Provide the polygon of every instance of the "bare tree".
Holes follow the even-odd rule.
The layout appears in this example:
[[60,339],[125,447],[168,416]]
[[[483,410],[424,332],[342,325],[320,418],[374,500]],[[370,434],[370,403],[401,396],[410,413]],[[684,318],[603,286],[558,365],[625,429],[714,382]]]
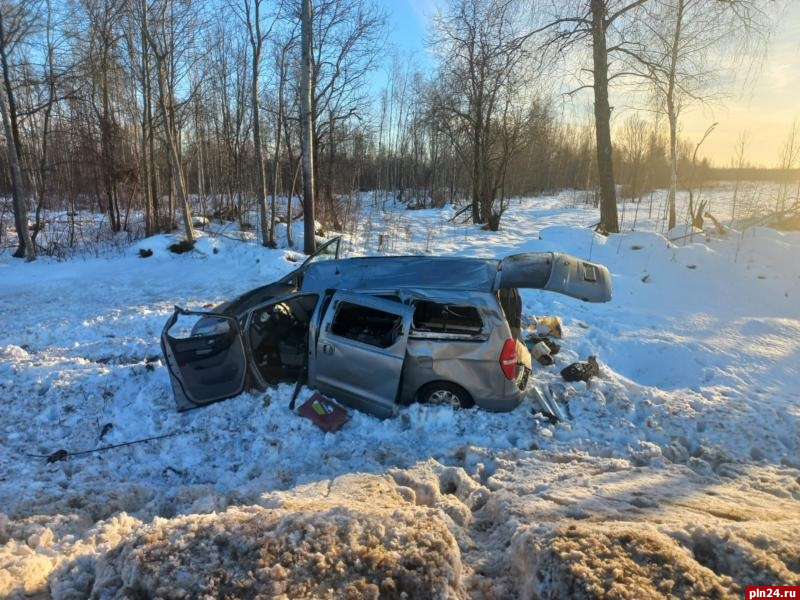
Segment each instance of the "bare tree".
[[300,85],[301,117],[303,164],[303,198],[304,220],[304,252],[309,255],[314,253],[316,248],[314,214],[315,216],[314,150],[313,101],[312,65],[313,40],[311,0],[302,0],[301,19],[301,52],[302,56]]
[[698,154],[702,145],[716,128],[719,123],[712,123],[706,130],[701,138],[695,146],[692,156],[690,166],[690,171],[687,178],[687,186],[689,195],[688,210],[688,215],[692,226],[702,230],[704,223],[704,218],[708,204],[707,200],[701,200],[700,196],[702,192],[701,185],[702,181],[698,163]]
[[[721,94],[718,83],[720,73],[730,66],[713,59],[713,51],[737,47],[750,50],[750,56],[759,56],[758,52],[753,52],[765,39],[766,17],[760,6],[761,0],[659,0],[648,5],[647,17],[640,22],[640,34],[635,51],[627,51],[628,65],[643,76],[657,111],[665,115],[669,126],[670,180],[668,199],[668,229],[676,225],[675,199],[678,183],[678,153],[679,119],[687,107],[693,103],[707,104],[719,98]],[[747,40],[757,42],[755,46],[746,44]]]
[[[270,218],[270,239],[274,240],[276,220],[276,201],[278,197],[278,184],[280,173],[280,160],[282,149],[282,136],[285,114],[285,95],[288,70],[287,59],[292,46],[296,43],[294,28],[284,40],[277,43],[275,49],[275,66],[277,71],[278,85],[276,101],[275,122],[275,146],[273,156],[273,168],[271,178],[271,188],[272,206]],[[287,243],[291,242],[291,205],[292,199],[290,195],[287,202]]]
[[181,159],[175,115],[173,79],[170,78],[169,68],[173,64],[175,43],[174,34],[174,14],[172,4],[173,0],[158,0],[159,6],[156,15],[154,32],[148,23],[144,22],[144,32],[153,53],[159,90],[159,98],[164,126],[164,133],[167,143],[173,179],[175,183],[184,223],[184,235],[188,243],[194,244],[194,233],[186,181]]
[[505,178],[508,160],[519,138],[515,133],[524,114],[519,109],[524,100],[525,81],[531,74],[531,60],[526,46],[531,32],[520,30],[516,19],[520,6],[515,0],[453,0],[446,13],[438,16],[436,22],[436,43],[440,57],[439,70],[442,87],[434,100],[436,108],[443,113],[441,120],[463,161],[470,165],[472,196],[472,219],[474,223],[486,223],[491,230],[498,229],[503,207],[502,201],[495,207],[496,196]]
[[[251,91],[253,139],[256,167],[258,178],[258,202],[261,230],[261,245],[275,247],[275,242],[273,237],[275,227],[268,222],[268,208],[267,204],[268,182],[262,146],[260,116],[260,79],[263,44],[270,34],[276,21],[274,17],[266,31],[262,31],[262,12],[265,5],[265,0],[242,0],[242,10],[251,48]],[[275,197],[273,193],[272,201],[274,215]]]
[[24,2],[16,5],[3,3],[0,7],[0,63],[2,67],[2,92],[0,92],[0,110],[2,116],[12,187],[12,200],[18,240],[18,246],[13,256],[18,258],[25,257],[27,261],[35,261],[36,251],[28,226],[28,207],[25,186],[20,165],[21,161],[21,138],[19,130],[17,110],[11,72],[10,57],[14,44],[30,25],[26,21],[26,6]]
[[592,84],[580,86],[576,91],[590,86],[594,95],[594,116],[597,166],[600,190],[600,229],[606,232],[619,232],[614,171],[614,163],[611,132],[611,118],[612,108],[609,101],[609,85],[613,79],[630,74],[623,70],[611,71],[610,57],[631,51],[629,47],[629,31],[637,21],[643,5],[654,0],[578,0],[574,2],[552,3],[555,18],[541,29],[550,32],[544,46],[562,50],[574,47],[588,38],[591,42],[592,64]]
[[[316,0],[312,5],[312,41],[311,58],[312,120],[314,139],[315,195],[320,211],[337,229],[341,226],[333,193],[332,180],[334,170],[336,129],[355,119],[362,118],[369,108],[369,97],[366,87],[368,74],[378,65],[385,27],[385,15],[372,0]],[[326,173],[323,173],[323,158],[327,158]],[[323,180],[325,184],[324,194],[319,193]]]

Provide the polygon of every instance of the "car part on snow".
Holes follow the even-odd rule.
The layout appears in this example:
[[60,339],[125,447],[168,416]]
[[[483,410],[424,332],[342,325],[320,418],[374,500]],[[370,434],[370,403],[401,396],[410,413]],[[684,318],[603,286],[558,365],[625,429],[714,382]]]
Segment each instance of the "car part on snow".
[[543,316],[539,317],[534,317],[534,323],[533,324],[535,332],[540,336],[551,336],[560,339],[563,337],[562,325],[561,320],[558,316]]
[[549,346],[544,341],[540,341],[531,347],[531,354],[542,366],[549,366],[553,364],[554,360],[551,355]]
[[532,350],[534,346],[540,343],[544,343],[547,347],[551,356],[560,353],[560,345],[545,336],[541,336],[533,333],[526,338],[526,346]]
[[566,381],[573,382],[581,381],[586,382],[593,376],[599,376],[599,365],[595,356],[589,356],[587,360],[574,363],[565,368],[561,371],[561,375]]
[[538,403],[541,412],[547,416],[552,422],[565,421],[572,418],[566,396],[566,391],[562,386],[556,385],[547,385],[541,388],[536,384],[532,384],[528,391],[528,395]]
[[316,392],[304,403],[298,409],[297,414],[310,420],[328,434],[340,429],[349,418],[347,411],[342,407],[321,394]]
[[296,400],[303,385],[307,382],[308,374],[308,366],[307,361],[304,365],[300,375],[298,378],[293,391],[290,402],[289,407],[290,411],[295,409]]

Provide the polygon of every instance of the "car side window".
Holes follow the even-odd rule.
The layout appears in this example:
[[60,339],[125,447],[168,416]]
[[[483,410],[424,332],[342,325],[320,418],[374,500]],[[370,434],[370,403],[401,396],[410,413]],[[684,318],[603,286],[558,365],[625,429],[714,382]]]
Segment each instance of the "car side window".
[[331,333],[338,336],[381,348],[387,348],[393,345],[402,332],[403,325],[401,316],[369,307],[362,306],[343,301],[338,304],[334,318],[331,325]]
[[483,323],[478,310],[472,306],[445,304],[427,301],[418,301],[414,303],[415,309],[413,323],[414,330],[441,333],[476,334],[482,331]]

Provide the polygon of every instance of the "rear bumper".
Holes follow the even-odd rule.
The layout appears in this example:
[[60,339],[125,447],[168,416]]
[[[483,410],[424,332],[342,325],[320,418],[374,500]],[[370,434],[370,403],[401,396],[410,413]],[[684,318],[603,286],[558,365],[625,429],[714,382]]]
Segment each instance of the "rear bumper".
[[485,397],[475,397],[474,400],[479,407],[485,410],[493,412],[508,412],[517,408],[525,398],[527,386],[531,376],[531,370],[524,366],[520,366],[515,380],[509,381],[504,379],[502,386],[502,393]]

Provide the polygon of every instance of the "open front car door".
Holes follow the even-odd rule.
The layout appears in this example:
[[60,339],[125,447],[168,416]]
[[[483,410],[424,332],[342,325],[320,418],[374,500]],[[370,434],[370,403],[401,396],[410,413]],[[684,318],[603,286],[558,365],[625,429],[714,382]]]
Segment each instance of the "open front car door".
[[520,288],[542,289],[556,292],[590,302],[608,302],[611,298],[612,292],[611,275],[605,266],[580,259],[566,254],[550,252],[517,254],[507,257],[500,262],[498,276],[495,285],[495,289]]
[[186,410],[238,395],[244,390],[247,382],[247,358],[239,324],[235,317],[221,314],[186,310],[175,306],[175,311],[164,327],[161,338],[162,351],[166,359],[178,411]]
[[323,317],[316,345],[315,357],[309,371],[309,383],[320,391],[356,408],[384,417],[391,416],[394,411],[414,308],[398,302],[371,296],[340,291],[335,293]]

